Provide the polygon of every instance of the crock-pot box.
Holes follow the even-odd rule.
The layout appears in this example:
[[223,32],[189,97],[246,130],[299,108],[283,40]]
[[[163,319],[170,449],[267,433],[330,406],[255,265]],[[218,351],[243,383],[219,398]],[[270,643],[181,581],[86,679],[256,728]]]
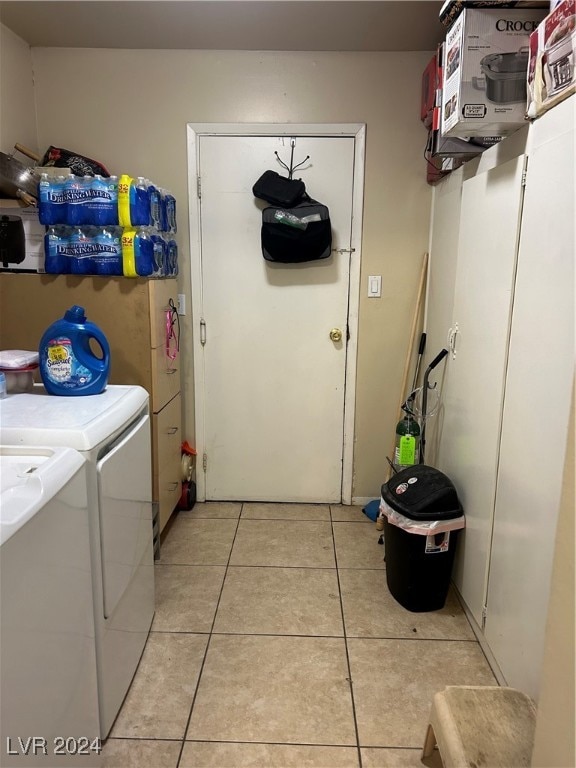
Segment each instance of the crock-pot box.
[[33,388],[34,380],[34,375],[39,366],[39,354],[37,351],[15,350],[5,350],[0,352],[0,370],[5,376],[7,393],[14,394],[29,391]]
[[544,20],[530,36],[530,60],[528,72],[528,98],[527,109],[528,117],[534,118],[551,108],[576,92],[576,0],[563,0]]
[[447,34],[444,49],[443,83],[441,117],[441,132],[443,136],[468,137],[506,136],[516,131],[525,123],[526,101],[526,74],[529,60],[528,51],[530,35],[547,13],[544,9],[514,8],[479,9],[465,8]]
[[441,24],[449,29],[456,20],[464,8],[493,8],[497,6],[511,8],[535,8],[548,10],[553,4],[554,0],[549,2],[538,0],[445,0],[439,12],[439,17]]

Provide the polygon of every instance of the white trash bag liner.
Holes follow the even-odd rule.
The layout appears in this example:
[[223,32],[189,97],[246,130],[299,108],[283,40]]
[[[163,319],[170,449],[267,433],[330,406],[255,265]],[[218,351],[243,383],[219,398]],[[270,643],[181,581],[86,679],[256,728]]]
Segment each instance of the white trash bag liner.
[[386,516],[389,523],[401,528],[412,534],[428,535],[461,529],[465,527],[465,516],[463,515],[452,519],[444,520],[413,520],[405,516],[393,509],[381,498],[380,503],[380,517]]

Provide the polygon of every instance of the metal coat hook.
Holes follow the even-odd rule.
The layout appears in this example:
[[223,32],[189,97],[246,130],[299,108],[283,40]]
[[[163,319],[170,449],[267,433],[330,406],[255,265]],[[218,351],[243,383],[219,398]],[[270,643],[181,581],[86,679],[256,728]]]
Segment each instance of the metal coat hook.
[[283,167],[287,170],[289,174],[288,178],[292,180],[293,172],[300,167],[311,157],[307,154],[306,158],[295,166],[293,165],[294,151],[296,143],[296,139],[291,137],[290,141],[291,151],[290,166],[286,165],[281,159],[277,151],[274,152],[278,160]]

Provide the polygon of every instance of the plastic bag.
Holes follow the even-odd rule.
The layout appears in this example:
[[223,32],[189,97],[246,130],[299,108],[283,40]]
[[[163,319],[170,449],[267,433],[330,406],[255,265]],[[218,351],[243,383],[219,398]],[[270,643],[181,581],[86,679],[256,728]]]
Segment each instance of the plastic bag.
[[392,509],[382,498],[380,504],[380,516],[386,516],[389,523],[397,526],[410,533],[424,535],[428,535],[461,529],[465,527],[465,515],[451,519],[445,520],[413,520]]
[[66,149],[50,146],[41,161],[41,166],[69,168],[74,175],[81,176],[89,176],[100,175],[104,177],[109,177],[111,173],[100,163],[84,156],[70,151]]

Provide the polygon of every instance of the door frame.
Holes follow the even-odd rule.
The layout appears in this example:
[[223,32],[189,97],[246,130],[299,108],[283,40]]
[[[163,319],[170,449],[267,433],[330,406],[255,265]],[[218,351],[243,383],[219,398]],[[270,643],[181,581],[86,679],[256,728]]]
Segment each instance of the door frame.
[[[364,185],[365,145],[366,125],[361,123],[342,124],[207,123],[187,123],[188,182],[189,206],[191,294],[194,383],[194,396],[196,445],[199,457],[203,456],[206,444],[205,427],[204,360],[201,339],[201,326],[203,302],[202,288],[200,209],[197,181],[198,177],[200,136],[214,136],[350,137],[354,139],[354,155],[351,239],[348,305],[348,339],[345,374],[343,447],[341,499],[343,504],[352,504],[353,459],[357,361],[359,303]],[[205,501],[205,475],[200,465],[196,476],[198,501]]]

